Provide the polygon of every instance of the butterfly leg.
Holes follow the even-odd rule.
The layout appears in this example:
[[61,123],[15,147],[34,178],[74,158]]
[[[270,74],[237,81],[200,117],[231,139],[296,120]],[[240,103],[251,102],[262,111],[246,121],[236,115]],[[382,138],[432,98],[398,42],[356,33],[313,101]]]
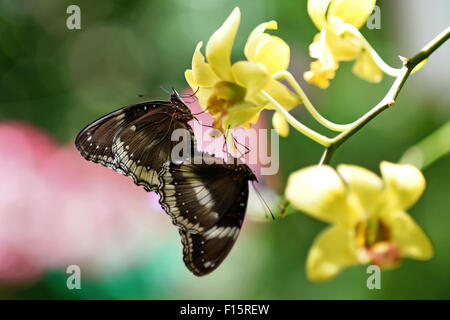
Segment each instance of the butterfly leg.
[[245,157],[250,151],[250,149],[245,145],[241,143],[231,134],[233,138],[233,140],[235,144],[236,145],[234,146],[239,145],[245,148],[247,150],[238,157],[240,158]]

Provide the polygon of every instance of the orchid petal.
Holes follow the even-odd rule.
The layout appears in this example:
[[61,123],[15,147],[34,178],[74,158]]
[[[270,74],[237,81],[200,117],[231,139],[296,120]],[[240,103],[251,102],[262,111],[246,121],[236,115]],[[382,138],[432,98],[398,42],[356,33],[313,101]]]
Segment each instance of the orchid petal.
[[347,201],[347,191],[343,182],[335,170],[325,164],[321,166],[312,166],[296,171],[289,176],[286,191],[286,198],[296,208],[318,219],[331,223],[338,224],[353,225],[358,218],[357,214]]
[[328,12],[328,18],[337,17],[341,19],[345,23],[351,24],[359,29],[366,21],[371,14],[375,5],[376,0],[333,0],[330,5]]
[[354,231],[350,229],[339,227],[341,226],[333,226],[324,231],[317,237],[308,254],[306,265],[308,278],[312,281],[326,281],[337,275],[342,269],[349,266],[358,264],[359,262],[356,249]]
[[246,57],[249,61],[253,61],[257,47],[263,35],[265,30],[268,29],[276,30],[277,29],[277,25],[276,21],[272,20],[273,21],[266,22],[259,25],[252,31],[248,39],[244,49],[244,53]]
[[357,58],[352,68],[353,73],[359,77],[367,81],[377,83],[381,81],[383,76],[383,72],[377,65],[369,52],[365,51]]
[[355,195],[362,210],[366,214],[365,218],[369,218],[376,210],[380,204],[380,199],[382,198],[383,184],[382,180],[374,173],[362,167],[351,165],[339,165],[337,169],[338,172],[349,188],[352,194]]
[[386,197],[390,202],[393,208],[405,210],[414,205],[423,193],[425,189],[425,179],[420,171],[414,166],[405,164],[401,165],[383,161],[380,165],[382,176],[386,186]]
[[213,88],[201,87],[195,82],[192,70],[186,70],[185,73],[185,78],[192,90],[194,91],[199,103],[203,110],[207,110],[208,100],[210,96],[211,96],[213,92]]
[[410,216],[404,212],[398,211],[394,214],[390,215],[388,223],[391,230],[391,240],[400,246],[401,255],[404,257],[408,257],[416,259],[430,259],[433,255],[433,247],[430,240],[424,232]]
[[270,79],[270,77],[259,65],[252,62],[246,61],[240,61],[235,63],[232,67],[233,76],[238,84],[247,89],[246,96],[245,100],[249,100],[258,92],[263,89],[266,84]]
[[[290,90],[286,86],[280,82],[270,78],[264,89],[267,93],[279,103],[285,109],[289,111],[298,105],[302,103],[301,99]],[[268,109],[273,109],[273,106],[269,103],[264,107]]]
[[207,44],[206,49],[206,56],[211,67],[214,71],[222,80],[229,81],[233,81],[231,69],[231,52],[236,34],[240,23],[240,11],[238,7],[236,7],[220,28],[212,35]]
[[252,61],[259,63],[264,66],[264,67],[269,74],[272,74],[278,71],[287,70],[289,64],[290,56],[290,49],[287,43],[279,37],[266,34],[263,34],[259,43],[256,49],[255,54]]
[[203,55],[200,50],[202,46],[202,42],[199,42],[194,52],[192,63],[192,70],[195,81],[199,86],[204,87],[212,87],[219,79],[212,69],[210,65],[206,63]]
[[287,137],[289,133],[289,126],[287,122],[284,118],[282,114],[277,111],[278,112],[275,112],[273,116],[272,121],[273,126],[281,137]]
[[307,8],[308,12],[309,15],[313,22],[319,30],[324,28],[325,27],[327,22],[326,19],[326,13],[331,0],[308,0]]

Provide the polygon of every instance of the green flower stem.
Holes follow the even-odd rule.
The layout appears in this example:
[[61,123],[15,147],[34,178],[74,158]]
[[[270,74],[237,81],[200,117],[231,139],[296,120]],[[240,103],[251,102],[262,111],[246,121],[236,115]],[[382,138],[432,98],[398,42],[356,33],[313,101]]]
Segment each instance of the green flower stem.
[[286,80],[295,91],[302,101],[307,110],[313,117],[315,119],[321,124],[325,127],[333,131],[342,132],[349,128],[352,124],[336,124],[330,121],[325,118],[317,111],[308,98],[304,92],[301,87],[289,71],[278,71],[272,76],[276,81]]
[[431,164],[446,154],[450,153],[450,120],[444,124],[444,125],[434,132],[425,138],[415,145],[411,147],[407,150],[399,161],[399,163],[406,164],[410,164],[415,165],[418,169],[423,169]]
[[450,38],[450,27],[448,27],[436,37],[417,54],[410,58],[401,58],[403,65],[397,77],[388,92],[382,100],[366,114],[352,124],[350,128],[340,134],[331,140],[331,144],[325,151],[321,159],[319,164],[325,164],[329,162],[333,154],[339,146],[380,113],[386,109],[393,106],[406,80],[414,68],[425,60],[448,39]]
[[309,138],[327,148],[331,146],[331,139],[325,136],[320,134],[306,126],[297,120],[286,110],[272,97],[266,91],[262,90],[261,92],[272,104],[275,109],[282,114],[289,124],[290,124],[297,130]]
[[360,32],[356,27],[350,24],[346,24],[338,29],[338,34],[343,34],[341,33],[349,32],[363,41],[364,47],[371,55],[377,65],[382,71],[390,76],[394,77],[398,77],[401,71],[401,69],[394,68],[388,65],[377,53],[370,44]]

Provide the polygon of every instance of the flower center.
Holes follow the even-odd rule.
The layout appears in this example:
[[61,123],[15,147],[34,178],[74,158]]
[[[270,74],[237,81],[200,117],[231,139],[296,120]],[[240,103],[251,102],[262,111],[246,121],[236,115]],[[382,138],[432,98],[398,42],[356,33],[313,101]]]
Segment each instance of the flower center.
[[391,232],[389,226],[384,223],[381,219],[371,219],[359,223],[356,227],[356,242],[361,258],[365,262],[370,262],[380,266],[392,266],[396,264],[400,261],[400,249],[398,245],[391,241]]
[[246,89],[234,83],[225,81],[221,81],[215,84],[213,91],[207,102],[207,112],[213,116],[214,120],[213,126],[221,130],[222,128],[222,120],[227,114],[229,109],[236,103],[243,101],[246,93]]

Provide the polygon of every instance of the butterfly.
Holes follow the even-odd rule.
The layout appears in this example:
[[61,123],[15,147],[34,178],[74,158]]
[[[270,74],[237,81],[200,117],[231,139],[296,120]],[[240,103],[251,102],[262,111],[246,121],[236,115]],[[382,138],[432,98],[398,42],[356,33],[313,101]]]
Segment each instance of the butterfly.
[[[231,163],[223,163],[223,159],[196,150],[195,136],[188,122],[195,118],[174,89],[169,101],[149,101],[121,108],[104,116],[87,126],[78,134],[75,143],[82,156],[87,160],[104,165],[132,178],[137,185],[142,186],[148,191],[154,191],[159,194],[161,206],[172,219],[173,224],[178,227],[183,246],[183,259],[188,269],[197,276],[205,275],[216,269],[227,256],[237,239],[244,219],[249,194],[248,181],[256,181],[256,176],[248,166],[233,158]],[[180,140],[186,144],[181,147],[188,147],[188,154],[178,162],[172,158],[172,150],[178,145]],[[178,139],[172,139],[172,133],[177,129],[182,129],[185,134]]]
[[[158,174],[163,164],[170,159],[172,150],[180,141],[189,144],[183,147],[188,151],[188,155],[195,150],[195,137],[191,127],[188,122],[194,118],[188,107],[183,102],[177,92],[173,90],[169,101],[148,101],[121,108],[102,117],[90,124],[81,131],[76,138],[75,145],[83,157],[88,160],[111,168],[120,173],[131,177],[136,184],[144,187],[146,191],[155,191],[159,185]],[[177,129],[182,129],[185,134],[177,139],[172,139],[172,133]]]
[[215,270],[224,260],[232,248],[239,234],[245,215],[249,191],[248,181],[257,181],[256,176],[246,164],[240,163],[236,158],[232,158],[232,163],[223,163],[222,159],[205,153],[197,154],[193,158],[186,160],[180,164],[166,163],[160,173],[160,203],[164,210],[171,216],[173,224],[177,226],[182,239],[183,249],[183,259],[188,269],[197,276],[203,276]]

